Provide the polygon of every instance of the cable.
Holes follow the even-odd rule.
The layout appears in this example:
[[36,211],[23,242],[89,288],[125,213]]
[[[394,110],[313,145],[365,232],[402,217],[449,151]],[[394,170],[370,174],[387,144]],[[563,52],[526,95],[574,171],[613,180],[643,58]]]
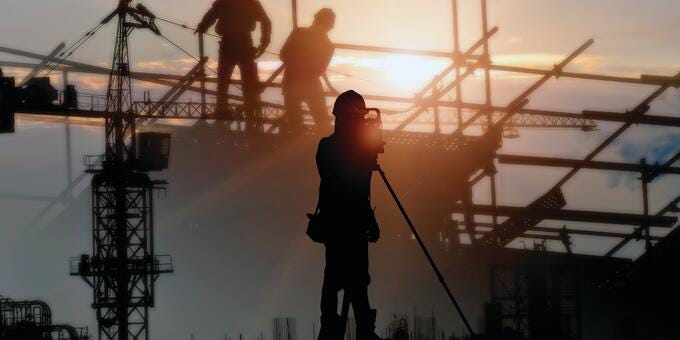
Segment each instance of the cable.
[[[198,62],[201,62],[201,60],[190,53],[177,44],[175,43],[164,35],[160,34],[161,37],[169,43],[188,56]],[[205,66],[205,67],[216,74],[218,74],[219,73],[215,70],[206,65]]]
[[[168,38],[164,35],[160,34],[161,37],[169,43],[191,58],[198,62],[202,62],[199,59]],[[215,70],[207,65],[204,64],[204,67],[211,71],[217,75],[219,76],[219,73]],[[240,90],[242,90],[240,86],[236,84],[231,84],[231,85]]]
[[[197,29],[193,27],[183,24],[167,19],[159,17],[156,17],[156,19],[167,23],[187,30],[196,31]],[[351,74],[338,71],[331,69],[327,71],[350,78],[372,83],[375,83],[375,81],[355,76],[351,75]],[[212,33],[204,32],[203,34],[214,38],[221,39],[221,37]],[[265,53],[275,56],[280,56],[280,54],[269,50],[265,50]]]
[[[185,24],[181,24],[164,18],[156,17],[156,19],[182,28],[188,30],[196,31],[197,29],[193,27],[191,27]],[[202,34],[216,38],[222,38],[219,36],[211,33],[205,32]]]
[[61,65],[69,58],[82,46],[92,37],[94,36],[96,32],[104,26],[104,24],[100,22],[82,36],[67,49],[60,54],[57,61],[56,59],[50,60],[40,72],[41,74],[44,70],[48,70],[45,76],[49,76],[57,67]]

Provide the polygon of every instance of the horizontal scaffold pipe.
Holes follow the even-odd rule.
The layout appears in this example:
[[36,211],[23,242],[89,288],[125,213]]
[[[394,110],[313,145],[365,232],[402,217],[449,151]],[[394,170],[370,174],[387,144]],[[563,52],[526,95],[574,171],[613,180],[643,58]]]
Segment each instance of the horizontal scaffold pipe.
[[[666,216],[647,216],[636,214],[571,210],[554,210],[546,209],[544,210],[532,210],[543,215],[545,220],[571,221],[577,222],[592,223],[615,225],[630,225],[634,226],[645,225],[668,228],[672,227],[677,222],[677,218]],[[523,213],[528,209],[524,207],[502,206],[494,207],[490,205],[473,205],[469,208],[474,215],[482,215],[515,216]],[[460,204],[456,204],[452,211],[456,213],[461,213],[465,211],[465,207]]]

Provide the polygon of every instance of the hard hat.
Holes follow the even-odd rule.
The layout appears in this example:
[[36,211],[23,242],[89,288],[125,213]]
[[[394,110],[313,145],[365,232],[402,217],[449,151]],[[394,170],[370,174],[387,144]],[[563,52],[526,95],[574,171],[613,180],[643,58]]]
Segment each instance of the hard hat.
[[355,114],[364,115],[368,113],[365,102],[364,98],[359,94],[353,90],[349,90],[339,95],[336,100],[334,106],[332,113],[335,117],[345,116],[349,114]]
[[321,8],[314,16],[314,20],[316,21],[320,21],[324,22],[331,21],[335,20],[336,16],[333,10],[329,8]]

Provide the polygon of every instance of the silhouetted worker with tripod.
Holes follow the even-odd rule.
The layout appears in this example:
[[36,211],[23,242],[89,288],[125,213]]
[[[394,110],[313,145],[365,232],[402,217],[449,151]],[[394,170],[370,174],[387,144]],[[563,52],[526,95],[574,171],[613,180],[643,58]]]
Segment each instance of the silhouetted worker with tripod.
[[[246,118],[255,118],[255,113],[259,108],[260,95],[261,91],[255,59],[259,58],[264,53],[270,42],[271,34],[271,23],[262,6],[258,0],[216,0],[210,10],[206,13],[196,31],[204,34],[216,22],[216,32],[221,36],[218,75],[216,115],[221,118],[234,118],[228,107],[228,90],[234,68],[238,65],[241,76]],[[260,44],[256,49],[253,45],[252,34],[259,21],[261,28]]]
[[367,291],[370,281],[368,251],[369,242],[378,242],[380,231],[370,202],[370,188],[372,172],[376,168],[377,156],[375,150],[367,146],[361,135],[365,129],[366,121],[364,117],[368,112],[363,98],[353,90],[340,95],[336,101],[333,112],[336,118],[335,131],[331,136],[323,138],[320,142],[316,156],[317,167],[321,178],[318,208],[317,212],[322,222],[325,233],[324,239],[326,263],[321,301],[321,328],[318,340],[340,340],[345,328],[344,320],[337,315],[338,293],[342,289],[353,309],[357,327],[357,340],[375,340],[380,339],[375,333],[376,310],[370,308]]
[[287,39],[280,52],[280,57],[285,67],[283,82],[283,93],[289,127],[290,129],[299,128],[303,123],[301,104],[305,101],[314,119],[317,130],[324,133],[330,131],[330,121],[327,110],[324,90],[320,79],[325,73],[335,50],[328,36],[328,32],[333,29],[336,17],[332,9],[324,8],[315,13],[313,25],[305,28],[296,28]]

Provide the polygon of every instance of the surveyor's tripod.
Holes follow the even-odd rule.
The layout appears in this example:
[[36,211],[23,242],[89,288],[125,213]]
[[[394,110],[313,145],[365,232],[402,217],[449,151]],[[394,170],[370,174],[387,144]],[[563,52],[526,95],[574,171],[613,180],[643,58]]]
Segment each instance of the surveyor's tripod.
[[[374,170],[378,172],[399,209],[410,228],[412,233],[417,241],[422,250],[449,298],[453,304],[457,312],[460,316],[466,328],[473,339],[477,337],[462,310],[447,284],[416,229],[387,178],[386,175],[380,166],[376,164]],[[348,320],[349,308],[351,301],[351,297],[347,290],[344,290],[340,321],[342,326],[338,333],[337,339],[342,340],[344,339]]]
[[[457,312],[460,316],[465,326],[473,339],[476,337],[474,332],[458,303],[447,284],[443,276],[439,270],[411,220],[393,189],[384,172],[378,164],[376,164],[374,170],[378,172],[397,205],[405,220],[409,226],[413,235],[417,241],[435,273],[439,281],[442,285],[446,293],[453,304]],[[344,304],[345,302],[343,298],[343,313],[344,311]]]

